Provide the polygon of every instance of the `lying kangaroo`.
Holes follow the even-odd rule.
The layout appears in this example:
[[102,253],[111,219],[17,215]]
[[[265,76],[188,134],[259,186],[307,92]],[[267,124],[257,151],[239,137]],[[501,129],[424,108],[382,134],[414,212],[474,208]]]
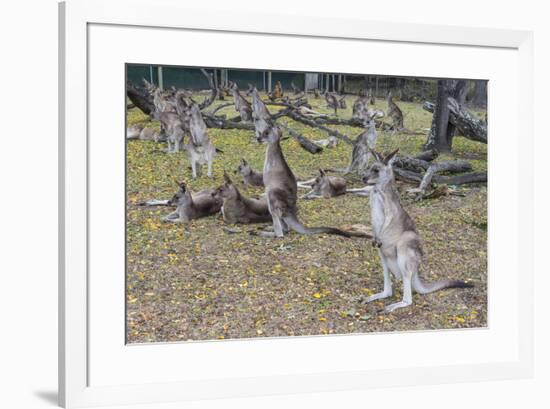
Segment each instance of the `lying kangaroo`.
[[251,105],[240,93],[238,87],[236,83],[231,81],[229,84],[229,90],[233,97],[236,111],[239,112],[241,119],[248,122],[252,120],[252,109]]
[[141,133],[144,128],[143,125],[137,124],[131,126],[127,128],[126,134],[126,138],[129,139],[138,139]]
[[387,115],[391,118],[394,128],[398,128],[400,129],[404,127],[404,123],[403,114],[401,110],[395,103],[393,100],[391,91],[389,91],[387,95],[387,99],[388,111]]
[[167,203],[168,206],[176,206],[176,210],[163,218],[162,220],[176,223],[187,222],[191,220],[216,214],[220,211],[222,204],[222,199],[214,196],[214,189],[206,189],[194,194],[191,193],[184,182],[176,182],[179,187],[178,191]]
[[284,156],[280,145],[281,131],[276,125],[269,128],[261,134],[261,141],[268,143],[266,150],[263,175],[264,184],[266,188],[266,194],[269,211],[272,217],[273,223],[273,232],[259,232],[260,235],[268,237],[282,237],[291,229],[301,234],[312,234],[325,233],[350,237],[352,236],[348,233],[335,228],[325,227],[309,228],[300,223],[297,217],[297,183],[294,175],[287,163]]
[[252,96],[252,103],[253,115],[255,130],[255,136],[257,141],[259,141],[261,136],[267,129],[271,127],[272,123],[272,119],[270,114],[261,98],[260,94],[255,86],[251,85],[250,93]]
[[143,127],[142,125],[136,124],[138,125],[133,125],[127,128],[127,139],[151,140],[158,142],[159,138],[159,134],[151,128],[147,127]]
[[232,182],[228,174],[224,172],[224,183],[213,192],[214,197],[219,198],[224,201],[221,210],[225,222],[231,224],[244,224],[270,222],[272,219],[267,206],[267,200],[264,196],[259,199],[247,198],[243,196]]
[[328,176],[323,169],[319,169],[319,175],[314,180],[311,186],[311,191],[306,194],[302,197],[303,199],[326,198],[326,199],[337,196],[342,195],[346,193],[346,186],[347,184],[346,179],[338,176]]
[[154,140],[152,141],[158,142],[160,137],[159,133],[151,128],[147,127],[144,127],[140,133],[139,138],[141,140]]
[[423,282],[419,276],[419,267],[423,256],[423,252],[420,238],[413,221],[401,205],[399,196],[394,187],[394,176],[392,166],[397,150],[383,158],[379,153],[372,151],[376,160],[364,178],[364,182],[373,186],[370,196],[371,212],[371,217],[374,235],[374,243],[378,248],[383,267],[384,283],[384,290],[367,298],[365,303],[392,296],[392,286],[390,272],[403,281],[403,300],[386,306],[385,311],[389,312],[412,304],[412,289],[421,294],[427,294],[445,288],[463,288],[472,287],[472,284],[461,281],[446,280],[430,283]]
[[237,173],[238,173],[243,177],[245,185],[256,186],[264,186],[263,179],[263,174],[251,168],[247,161],[243,158],[237,169]]

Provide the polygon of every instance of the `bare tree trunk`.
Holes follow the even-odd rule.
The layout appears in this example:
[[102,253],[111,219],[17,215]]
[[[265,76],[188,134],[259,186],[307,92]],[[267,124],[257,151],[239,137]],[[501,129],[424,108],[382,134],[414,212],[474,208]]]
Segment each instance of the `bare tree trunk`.
[[[466,95],[466,80],[451,80],[451,86],[449,92],[449,96],[456,99],[459,105],[464,104]],[[452,139],[456,134],[457,129],[455,124],[449,121],[447,131],[447,139],[452,150]]]
[[446,153],[451,151],[451,145],[448,136],[449,110],[447,101],[449,96],[450,86],[450,80],[438,80],[438,90],[436,103],[431,126],[427,141],[424,147],[425,150],[430,149],[436,149],[440,152]]
[[[457,101],[452,98],[448,98],[448,105],[450,113],[449,118],[449,122],[455,125],[458,129],[460,135],[472,140],[484,143],[487,143],[487,124],[482,120],[475,117],[467,110],[459,105]],[[434,104],[430,102],[425,102],[422,108],[430,112],[434,112],[435,108]]]
[[475,83],[474,94],[472,102],[477,107],[486,107],[487,105],[487,81],[485,80],[476,80]]

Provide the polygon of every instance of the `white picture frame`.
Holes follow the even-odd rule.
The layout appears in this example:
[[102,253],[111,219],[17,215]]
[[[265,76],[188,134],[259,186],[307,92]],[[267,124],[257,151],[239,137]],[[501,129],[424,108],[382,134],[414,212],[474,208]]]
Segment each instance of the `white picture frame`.
[[[265,41],[337,41],[359,47],[369,44],[379,47],[449,46],[469,52],[510,54],[519,65],[509,68],[514,75],[512,91],[523,102],[510,110],[497,98],[502,90],[490,88],[490,135],[511,125],[506,136],[512,142],[519,139],[518,122],[522,122],[521,144],[494,143],[496,151],[490,150],[490,184],[498,192],[502,185],[498,171],[499,167],[510,162],[525,174],[532,175],[532,99],[532,32],[521,31],[374,22],[360,20],[318,19],[307,17],[278,19],[268,15],[252,15],[238,10],[217,15],[189,8],[177,0],[137,1],[126,0],[108,1],[71,0],[60,5],[60,169],[60,227],[59,390],[60,404],[66,407],[164,402],[183,400],[366,388],[375,387],[531,377],[533,364],[532,283],[533,183],[521,183],[513,177],[506,181],[513,201],[498,206],[512,214],[509,244],[497,240],[501,235],[489,230],[493,256],[502,251],[515,260],[523,260],[520,281],[518,264],[504,262],[499,274],[509,278],[498,293],[491,287],[489,293],[494,307],[510,307],[509,321],[490,324],[488,330],[372,335],[356,335],[349,337],[299,337],[277,341],[249,340],[146,346],[125,346],[122,339],[107,336],[110,304],[100,310],[90,299],[116,296],[119,283],[113,287],[90,274],[91,255],[89,245],[94,233],[90,233],[90,206],[94,207],[90,185],[90,163],[96,163],[102,151],[90,136],[99,127],[94,121],[98,111],[88,112],[95,102],[91,90],[95,83],[94,42],[106,37],[115,45],[115,29],[132,30],[158,27],[160,37],[164,31],[202,33],[209,36],[238,35],[244,40],[262,35]],[[329,350],[344,342],[352,358],[365,343],[399,345],[402,339],[418,344],[439,337],[448,345],[482,342],[507,348],[489,359],[476,353],[468,360],[436,364],[408,362],[404,367],[397,363],[368,367],[361,362],[344,370],[334,361],[327,370],[313,365],[288,371],[254,372],[252,364],[208,378],[208,369],[178,381],[167,367],[165,377],[126,376],[114,367],[126,360],[165,361],[187,349],[189,355],[213,354],[220,359],[246,350],[257,359],[264,356],[267,367],[277,364],[268,358],[271,351],[302,351],[318,348]],[[114,151],[100,159],[108,164],[118,154]],[[480,68],[481,78],[490,78],[490,67]],[[208,66],[212,62],[197,54],[198,62]],[[490,208],[499,199],[490,195]],[[460,68],[448,75],[460,76]],[[118,362],[116,354],[128,355]],[[119,334],[120,328],[112,327],[113,334]],[[180,62],[163,58],[162,63]],[[104,87],[112,88],[107,78]],[[489,271],[500,261],[496,258]],[[475,66],[468,75],[475,75]]]

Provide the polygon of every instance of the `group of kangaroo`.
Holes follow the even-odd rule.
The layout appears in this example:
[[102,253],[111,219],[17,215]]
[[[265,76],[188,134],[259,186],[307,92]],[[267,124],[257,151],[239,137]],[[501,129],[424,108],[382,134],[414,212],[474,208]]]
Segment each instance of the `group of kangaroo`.
[[[189,91],[182,89],[163,90],[144,80],[147,89],[152,96],[155,110],[149,115],[160,122],[161,132],[166,135],[167,153],[175,153],[181,151],[185,151],[191,164],[193,179],[201,174],[202,165],[207,164],[207,177],[212,177],[213,160],[218,150],[214,146],[208,136],[207,127],[198,104],[192,99],[192,95]],[[188,136],[188,142],[185,144],[185,136]]]
[[[266,144],[263,172],[255,171],[243,158],[236,171],[242,176],[246,185],[263,186],[266,192],[259,198],[246,198],[232,181],[228,173],[224,172],[224,181],[221,186],[192,193],[184,182],[178,182],[179,190],[166,204],[177,207],[175,211],[164,217],[165,221],[180,222],[221,213],[226,223],[255,223],[272,222],[272,227],[252,232],[263,237],[283,237],[292,230],[300,234],[329,234],[350,238],[354,236],[367,237],[333,227],[307,227],[298,219],[298,182],[286,160],[281,144],[282,130],[274,122],[256,88],[252,86],[248,92],[252,97],[252,104],[240,95],[236,84],[229,84],[236,108],[242,118],[254,121],[256,141]],[[432,283],[424,283],[418,274],[423,255],[421,240],[413,220],[402,206],[395,185],[394,173],[392,166],[397,157],[398,149],[385,156],[374,150],[376,135],[373,112],[368,109],[369,99],[361,97],[354,103],[353,116],[364,120],[365,132],[358,138],[364,141],[355,149],[366,149],[375,162],[361,164],[360,170],[366,187],[358,190],[370,196],[372,235],[367,235],[377,249],[381,260],[384,280],[383,290],[361,301],[365,303],[390,297],[393,293],[390,273],[403,281],[403,297],[401,301],[388,305],[384,311],[389,312],[412,304],[412,290],[425,294],[445,288],[462,288],[473,286],[463,281],[445,280]],[[193,149],[200,147],[206,156],[215,154],[214,148],[206,137],[205,127],[196,104],[185,95],[175,92],[175,113],[167,111],[156,115],[171,137],[176,125],[190,132]],[[321,197],[328,198],[347,193],[345,179],[337,176],[328,176],[324,170],[320,170],[319,175],[309,183],[312,189],[304,198]],[[181,144],[177,137],[168,141],[169,149],[178,149]],[[394,104],[389,93],[387,105]],[[211,176],[211,161],[207,172]],[[194,166],[193,177],[197,176]]]

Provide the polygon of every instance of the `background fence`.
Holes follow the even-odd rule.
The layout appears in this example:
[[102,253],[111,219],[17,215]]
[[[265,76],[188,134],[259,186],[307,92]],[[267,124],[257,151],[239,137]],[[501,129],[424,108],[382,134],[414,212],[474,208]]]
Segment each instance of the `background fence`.
[[[207,68],[208,72],[213,72],[215,76],[215,82],[217,86],[227,86],[229,81],[235,81],[241,90],[247,89],[249,84],[254,84],[259,90],[271,91],[276,82],[280,82],[284,90],[292,90],[291,84],[302,90],[316,90],[356,94],[369,91],[379,98],[385,97],[388,91],[392,90],[396,98],[409,101],[434,100],[437,93],[437,79],[425,78],[413,78],[371,75],[317,73],[215,68]],[[169,66],[138,64],[127,64],[127,80],[138,85],[142,85],[142,78],[162,88],[184,88],[194,90],[209,89],[208,81],[199,68],[193,67]],[[467,82],[467,90],[466,101],[486,106],[487,98],[487,80],[472,80]]]

